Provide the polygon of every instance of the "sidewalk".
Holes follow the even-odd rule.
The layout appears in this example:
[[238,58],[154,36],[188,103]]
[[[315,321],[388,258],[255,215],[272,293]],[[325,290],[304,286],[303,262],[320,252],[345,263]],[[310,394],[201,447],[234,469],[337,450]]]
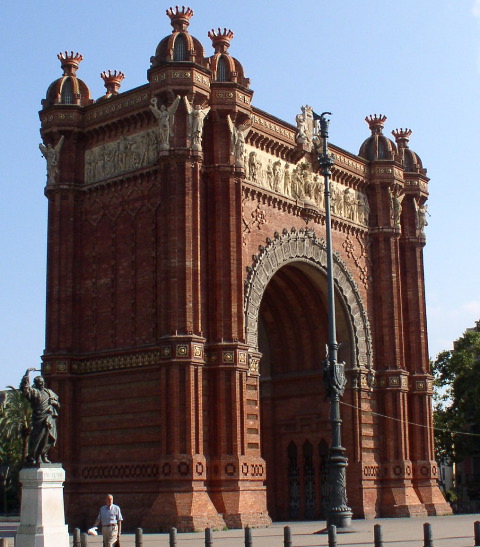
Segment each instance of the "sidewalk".
[[[356,520],[352,522],[355,532],[337,535],[337,547],[374,547],[373,529],[375,524],[382,525],[384,547],[423,547],[423,522],[429,522],[432,527],[434,547],[474,547],[474,522],[480,519],[480,514],[439,517],[431,517],[424,519],[392,519]],[[321,547],[328,546],[328,535],[315,533],[325,528],[325,521],[307,522],[276,523],[268,528],[252,529],[253,547],[283,547],[284,526],[290,526],[292,534],[292,547]],[[244,530],[228,530],[213,532],[213,547],[244,547]],[[178,533],[177,538],[177,547],[205,547],[204,533]],[[143,534],[143,547],[169,547],[169,534]],[[123,534],[121,547],[135,547],[135,539],[134,534]],[[102,547],[101,537],[88,536],[88,546]],[[0,530],[5,530],[7,524],[0,522]],[[9,547],[13,547],[13,539],[9,539]]]

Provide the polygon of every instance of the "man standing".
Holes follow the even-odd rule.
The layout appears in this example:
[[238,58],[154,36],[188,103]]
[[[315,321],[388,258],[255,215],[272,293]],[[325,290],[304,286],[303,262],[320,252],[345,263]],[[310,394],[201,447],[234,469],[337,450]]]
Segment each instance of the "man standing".
[[101,507],[96,521],[94,527],[98,526],[101,522],[102,527],[103,543],[103,547],[112,547],[119,542],[119,538],[121,534],[121,528],[123,519],[120,508],[118,505],[113,504],[113,495],[107,494],[105,501],[105,505]]
[[38,376],[34,379],[33,386],[30,385],[29,374],[36,368],[29,368],[22,379],[20,389],[25,398],[29,401],[32,408],[32,430],[30,434],[29,441],[27,463],[29,465],[38,465],[42,463],[50,463],[48,456],[48,451],[56,444],[57,434],[56,421],[58,417],[58,413],[60,406],[57,395],[53,391],[46,388],[43,377]]

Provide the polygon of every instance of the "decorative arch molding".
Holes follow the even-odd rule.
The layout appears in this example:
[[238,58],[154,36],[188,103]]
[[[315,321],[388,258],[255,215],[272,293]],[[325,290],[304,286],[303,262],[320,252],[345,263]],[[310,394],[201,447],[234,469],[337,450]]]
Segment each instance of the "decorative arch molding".
[[[317,238],[313,230],[301,230],[297,232],[293,227],[290,233],[284,228],[282,235],[275,232],[273,241],[267,237],[267,246],[259,245],[259,253],[253,256],[253,264],[247,267],[247,276],[244,283],[245,287],[245,299],[244,303],[246,334],[246,342],[250,347],[258,349],[258,324],[260,305],[266,286],[278,269],[290,263],[301,261],[309,263],[317,267],[326,275],[327,261],[326,241],[322,238]],[[340,294],[349,316],[354,349],[352,353],[352,366],[365,366],[370,369],[373,361],[371,332],[367,315],[356,283],[338,253],[334,251],[333,256],[334,281],[337,294]]]

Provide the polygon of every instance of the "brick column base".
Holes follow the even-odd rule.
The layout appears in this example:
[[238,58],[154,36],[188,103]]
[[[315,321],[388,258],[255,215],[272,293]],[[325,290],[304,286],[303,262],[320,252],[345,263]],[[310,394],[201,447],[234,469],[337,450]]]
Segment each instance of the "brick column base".
[[222,513],[227,528],[262,527],[270,526],[272,522],[267,510],[266,501],[266,493],[265,488],[262,483],[248,482],[250,483],[232,481],[231,483],[223,483],[221,487],[213,487],[209,489],[210,496],[217,510]]
[[142,521],[141,527],[146,531],[167,531],[174,526],[180,532],[198,532],[203,531],[208,527],[217,530],[221,530],[225,528],[226,524],[222,516],[217,511],[206,491],[183,491],[180,486],[175,492],[169,491],[163,492],[159,494],[148,513]]
[[429,480],[415,482],[415,489],[421,502],[423,503],[429,516],[444,515],[449,515],[453,513],[451,506],[446,501],[435,481]]

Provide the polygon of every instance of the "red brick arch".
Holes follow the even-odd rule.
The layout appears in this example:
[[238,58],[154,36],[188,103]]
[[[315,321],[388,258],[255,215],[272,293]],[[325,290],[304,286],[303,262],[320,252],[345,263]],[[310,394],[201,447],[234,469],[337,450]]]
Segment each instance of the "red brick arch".
[[[248,272],[245,282],[245,299],[244,304],[245,314],[246,340],[247,344],[256,349],[258,348],[258,328],[260,305],[267,284],[279,268],[294,262],[306,262],[318,269],[325,275],[327,266],[326,245],[323,238],[317,238],[312,230],[290,231],[284,230],[283,234],[276,233],[273,240],[268,239],[265,247],[261,246],[251,266],[247,268]],[[352,353],[352,367],[361,365],[371,368],[373,363],[371,333],[369,323],[363,302],[353,278],[338,254],[333,252],[334,278],[336,295],[340,298],[349,319],[354,349]]]

